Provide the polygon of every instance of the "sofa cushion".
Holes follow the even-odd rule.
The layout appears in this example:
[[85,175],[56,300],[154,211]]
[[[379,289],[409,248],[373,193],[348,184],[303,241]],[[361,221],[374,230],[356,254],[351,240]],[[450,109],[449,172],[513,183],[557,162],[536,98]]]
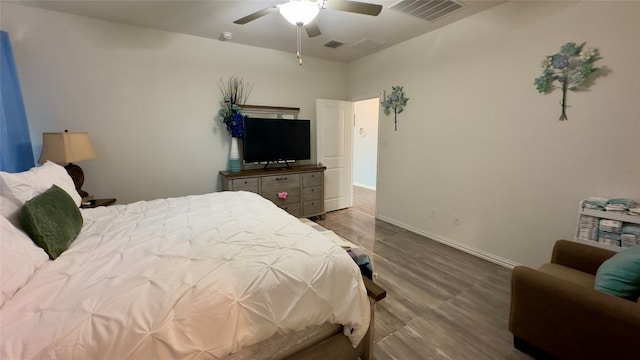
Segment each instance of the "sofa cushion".
[[539,268],[539,271],[585,287],[593,288],[594,284],[595,276],[591,274],[574,269],[570,267],[565,266],[553,263],[546,263]]
[[640,244],[623,250],[604,262],[598,269],[595,280],[595,289],[602,292],[629,300],[637,301],[640,296]]

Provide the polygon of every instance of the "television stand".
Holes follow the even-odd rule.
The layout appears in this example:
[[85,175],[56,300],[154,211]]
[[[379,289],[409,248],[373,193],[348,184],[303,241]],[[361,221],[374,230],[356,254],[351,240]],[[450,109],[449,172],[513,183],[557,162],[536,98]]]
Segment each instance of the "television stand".
[[[238,172],[220,171],[222,182],[222,189],[226,191],[248,191],[256,193],[269,200],[292,215],[298,217],[304,217],[321,216],[325,214],[324,207],[324,172],[327,167],[312,165],[301,165],[299,166],[277,168],[277,173],[266,171],[262,168],[242,170]],[[286,196],[281,193],[285,192]]]

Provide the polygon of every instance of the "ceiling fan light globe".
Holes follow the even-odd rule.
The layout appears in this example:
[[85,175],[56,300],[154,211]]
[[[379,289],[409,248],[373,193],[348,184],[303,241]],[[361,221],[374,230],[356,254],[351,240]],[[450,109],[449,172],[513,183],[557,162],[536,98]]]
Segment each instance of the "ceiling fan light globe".
[[283,17],[292,24],[296,25],[300,24],[305,25],[312,21],[316,17],[319,12],[319,8],[317,2],[313,1],[301,0],[294,0],[279,6],[279,10]]

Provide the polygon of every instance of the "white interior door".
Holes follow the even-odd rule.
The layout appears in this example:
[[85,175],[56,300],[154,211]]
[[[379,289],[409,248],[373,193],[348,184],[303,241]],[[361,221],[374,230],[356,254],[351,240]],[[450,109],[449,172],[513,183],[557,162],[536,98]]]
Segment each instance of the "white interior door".
[[324,203],[325,211],[331,211],[346,208],[352,206],[352,162],[353,120],[353,104],[349,102],[336,100],[316,99],[316,113],[317,161],[327,167],[325,172]]

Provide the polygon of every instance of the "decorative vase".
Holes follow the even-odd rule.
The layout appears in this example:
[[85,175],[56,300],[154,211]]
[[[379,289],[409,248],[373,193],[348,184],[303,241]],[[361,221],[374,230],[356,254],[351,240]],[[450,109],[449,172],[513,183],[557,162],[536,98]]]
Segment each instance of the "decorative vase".
[[238,145],[238,138],[235,137],[231,137],[231,141],[230,148],[228,163],[229,171],[234,172],[239,172],[241,168],[241,163]]

